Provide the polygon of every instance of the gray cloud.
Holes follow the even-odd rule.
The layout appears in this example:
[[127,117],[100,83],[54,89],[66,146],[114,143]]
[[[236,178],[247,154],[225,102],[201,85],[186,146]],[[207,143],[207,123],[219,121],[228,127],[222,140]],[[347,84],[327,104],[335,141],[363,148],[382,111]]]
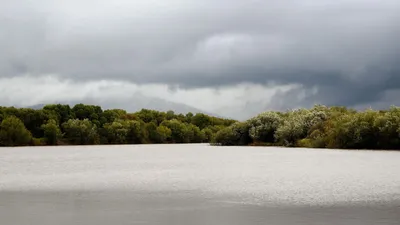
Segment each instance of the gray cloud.
[[[112,1],[72,0],[61,4],[46,0],[36,1],[4,0],[0,11],[0,48],[0,76],[19,76],[27,73],[35,75],[52,74],[77,81],[106,79],[127,81],[138,84],[159,83],[186,89],[230,86],[242,83],[269,84],[273,83],[277,85],[299,84],[298,88],[288,92],[275,94],[276,101],[270,103],[269,108],[285,108],[295,104],[306,105],[315,103],[340,104],[354,106],[382,100],[388,91],[400,89],[400,41],[400,2],[393,0],[374,1],[370,0],[321,0],[317,1],[305,0],[267,1],[211,0],[197,1],[181,0],[159,1],[138,1],[118,0]],[[307,91],[304,98],[294,101],[293,98]]]

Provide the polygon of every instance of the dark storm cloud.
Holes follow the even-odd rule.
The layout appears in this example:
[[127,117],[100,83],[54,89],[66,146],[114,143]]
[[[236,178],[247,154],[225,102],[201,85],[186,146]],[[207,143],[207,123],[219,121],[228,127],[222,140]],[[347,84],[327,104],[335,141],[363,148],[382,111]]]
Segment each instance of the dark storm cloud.
[[[27,73],[36,75],[53,74],[76,80],[94,80],[103,79],[126,80],[136,83],[164,83],[184,88],[225,86],[245,82],[255,83],[300,84],[303,90],[318,88],[302,101],[306,104],[314,102],[353,105],[379,100],[386,91],[400,88],[400,53],[400,2],[393,0],[374,1],[370,0],[327,0],[313,1],[309,0],[263,1],[216,0],[194,1],[183,0],[155,1],[134,1],[122,0],[110,1],[74,0],[57,4],[53,1],[40,1],[6,0],[0,11],[0,47],[0,76],[16,76]],[[296,90],[286,95],[275,95],[287,100]]]

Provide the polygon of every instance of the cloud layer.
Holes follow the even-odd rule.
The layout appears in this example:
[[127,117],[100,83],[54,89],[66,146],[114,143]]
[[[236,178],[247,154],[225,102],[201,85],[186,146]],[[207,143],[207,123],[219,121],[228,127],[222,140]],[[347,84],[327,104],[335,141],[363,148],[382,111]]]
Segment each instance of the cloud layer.
[[125,82],[108,80],[88,81],[77,81],[61,79],[55,76],[43,76],[39,77],[27,76],[7,78],[0,78],[0,101],[2,105],[11,106],[29,106],[40,105],[44,103],[54,103],[73,104],[80,103],[101,105],[104,108],[120,108],[125,109],[131,112],[146,108],[156,109],[162,111],[173,110],[178,113],[199,112],[239,119],[246,119],[268,108],[265,108],[273,102],[276,109],[280,108],[276,101],[270,97],[277,93],[285,93],[297,87],[293,85],[281,86],[270,86],[266,87],[261,85],[247,84],[243,84],[217,89],[210,87],[191,89],[178,89],[172,90],[168,85],[154,84],[145,84],[139,85]]
[[[211,110],[231,109],[245,104],[251,112],[270,108],[290,108],[299,105],[307,106],[316,103],[356,106],[372,104],[383,105],[400,103],[390,96],[400,88],[400,2],[396,0],[321,0],[317,1],[307,0],[263,1],[215,0],[193,1],[189,0],[139,1],[126,0],[102,1],[86,0],[82,1],[72,0],[57,3],[49,0],[34,1],[20,0],[6,0],[0,11],[0,26],[2,31],[0,35],[0,77],[8,80],[14,77],[39,77],[55,75],[60,80],[84,84],[101,80],[126,83],[131,85],[160,87],[153,93],[162,93],[161,89],[167,86],[175,90],[195,95],[205,90],[212,93],[214,89],[224,89],[226,94],[235,90],[245,98],[238,99],[226,98],[221,102],[233,102],[229,105],[215,109],[223,95],[205,95],[200,97],[204,103],[209,96],[218,103],[203,106]],[[241,92],[246,85],[265,90],[270,90],[264,100],[256,104],[253,96]],[[191,100],[169,98],[189,104]],[[257,108],[260,103],[265,105]]]

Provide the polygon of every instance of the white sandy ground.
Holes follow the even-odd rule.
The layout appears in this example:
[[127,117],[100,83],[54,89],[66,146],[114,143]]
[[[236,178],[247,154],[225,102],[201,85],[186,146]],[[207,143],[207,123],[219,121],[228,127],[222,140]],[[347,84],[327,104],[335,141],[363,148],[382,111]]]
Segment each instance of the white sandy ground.
[[318,205],[371,203],[378,204],[400,201],[400,152],[382,151],[362,151],[307,149],[292,149],[268,147],[215,147],[204,144],[190,144],[188,145],[145,145],[44,147],[0,148],[0,192],[13,191],[67,191],[80,190],[97,191],[130,190],[152,192],[194,192],[199,196],[210,198],[221,196],[233,196],[225,201],[262,205],[272,203],[296,205]]

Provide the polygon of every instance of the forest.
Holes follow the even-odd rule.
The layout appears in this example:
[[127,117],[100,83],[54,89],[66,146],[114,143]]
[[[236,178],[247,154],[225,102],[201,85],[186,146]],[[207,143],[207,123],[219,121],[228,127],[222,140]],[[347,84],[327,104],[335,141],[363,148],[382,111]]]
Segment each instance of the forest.
[[400,107],[392,106],[387,110],[375,110],[369,109],[362,111],[335,106],[329,107],[322,105],[316,105],[310,109],[303,109],[289,110],[285,112],[265,112],[260,114],[255,117],[243,122],[236,122],[230,126],[217,132],[212,141],[214,145],[249,145],[272,146],[301,147],[314,148],[349,149],[372,149],[395,150],[400,149]]
[[37,110],[28,108],[0,107],[0,146],[33,146],[56,145],[131,144],[182,143],[209,143],[213,145],[232,146],[238,145],[302,147],[314,148],[355,149],[382,149],[389,150],[400,149],[400,107],[393,106],[386,110],[374,110],[370,109],[362,111],[336,106],[329,107],[322,105],[316,105],[310,109],[302,109],[288,110],[284,112],[274,111],[265,112],[245,121],[239,121],[211,116],[200,113],[177,114],[172,111],[164,112],[146,109],[132,113],[119,109],[111,109],[103,110],[100,106],[80,104],[73,106],[58,104],[51,104]]
[[206,143],[210,142],[217,132],[233,124],[236,120],[218,118],[200,113],[195,114],[189,113],[185,115],[181,114],[176,114],[172,111],[165,112],[161,112],[153,110],[143,109],[139,112],[129,113],[124,110],[118,109],[103,110],[100,106],[92,105],[78,104],[72,107],[68,105],[57,104],[45,105],[42,109],[36,110],[28,108],[0,107],[0,146],[33,146],[56,145],[84,145],[107,144],[137,144],[160,143]]

